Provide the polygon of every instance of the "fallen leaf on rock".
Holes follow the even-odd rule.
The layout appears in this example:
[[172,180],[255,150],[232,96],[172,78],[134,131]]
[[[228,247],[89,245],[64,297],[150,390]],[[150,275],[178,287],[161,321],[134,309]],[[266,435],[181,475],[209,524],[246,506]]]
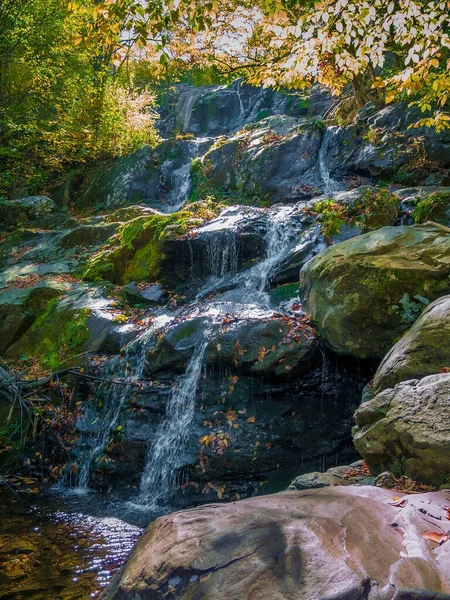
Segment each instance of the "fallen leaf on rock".
[[448,535],[444,533],[434,532],[425,532],[422,537],[425,539],[432,541],[440,545],[441,544],[448,541],[449,540],[449,536]]
[[394,502],[390,502],[389,504],[393,506],[402,508],[407,504],[408,500],[404,498]]

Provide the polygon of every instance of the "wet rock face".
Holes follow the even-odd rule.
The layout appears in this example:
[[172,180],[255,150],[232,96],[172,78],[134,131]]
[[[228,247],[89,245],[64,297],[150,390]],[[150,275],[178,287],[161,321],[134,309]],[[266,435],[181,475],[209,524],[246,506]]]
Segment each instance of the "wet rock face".
[[419,226],[405,227],[386,227],[333,246],[307,263],[301,271],[301,294],[306,312],[312,319],[324,341],[335,353],[359,357],[381,357],[394,342],[418,316],[428,300],[447,294],[449,270],[448,259],[450,251],[450,232],[447,228],[431,223]]
[[438,548],[421,537],[426,530],[441,530],[425,521],[418,509],[425,505],[431,513],[445,517],[444,506],[448,501],[443,493],[411,495],[405,508],[391,506],[392,492],[372,487],[333,487],[328,489],[281,493],[225,505],[212,505],[163,517],[152,524],[138,543],[129,560],[102,596],[103,600],[131,600],[138,597],[142,600],[175,599],[182,600],[220,598],[226,600],[243,599],[318,600],[323,597],[338,600],[354,599],[401,600],[445,599],[450,597],[449,560],[445,545]]
[[269,115],[284,114],[296,117],[321,115],[332,105],[333,99],[325,89],[315,85],[308,98],[294,92],[281,94],[268,89],[256,88],[239,80],[228,86],[205,86],[194,88],[186,84],[177,86],[173,95],[169,97],[166,109],[161,110],[162,119],[159,125],[161,133],[164,137],[172,137],[175,133],[192,134],[198,137],[227,135],[236,132],[248,123],[254,123]]
[[357,425],[353,433],[355,446],[375,475],[388,470],[397,475],[406,474],[412,478],[433,485],[440,485],[442,474],[448,473],[450,450],[450,409],[448,400],[450,395],[450,375],[446,373],[403,382],[379,393],[371,400],[363,403],[354,415]]
[[[362,366],[341,361],[338,365],[333,358],[317,354],[316,340],[284,339],[295,334],[283,321],[243,323],[231,327],[228,335],[221,332],[211,339],[199,377],[195,394],[195,408],[187,435],[179,445],[176,461],[178,488],[171,491],[170,503],[177,507],[207,502],[216,497],[219,489],[222,497],[231,500],[238,495],[244,497],[287,486],[293,474],[333,466],[338,462],[350,462],[357,458],[350,441],[351,417],[360,400],[362,387],[369,376],[359,370]],[[122,450],[106,454],[115,461],[101,459],[93,466],[92,485],[103,489],[111,486],[125,489],[127,485],[138,485],[148,457],[149,443],[164,430],[160,428],[167,420],[171,396],[181,389],[186,368],[208,325],[206,319],[198,319],[172,328],[163,340],[148,353],[144,378],[154,383],[135,390],[130,398],[126,398],[120,416]],[[98,419],[91,413],[82,426],[90,430]],[[149,496],[140,500],[150,503],[152,490],[148,491]],[[273,354],[278,362],[269,361]],[[275,342],[278,349],[270,350]]]

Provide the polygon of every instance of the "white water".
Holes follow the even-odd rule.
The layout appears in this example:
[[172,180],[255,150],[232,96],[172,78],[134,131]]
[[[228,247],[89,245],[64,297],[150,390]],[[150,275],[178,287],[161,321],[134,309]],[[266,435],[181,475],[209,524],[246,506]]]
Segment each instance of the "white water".
[[276,267],[286,259],[298,241],[299,235],[298,229],[292,225],[292,214],[295,208],[288,206],[284,206],[271,211],[268,221],[268,225],[265,237],[266,245],[266,258],[253,267],[244,274],[245,280],[244,299],[250,299],[254,302],[264,305],[269,304],[269,298],[266,292]]
[[334,130],[339,129],[335,127],[330,127],[325,131],[319,153],[319,170],[323,184],[323,193],[331,196],[335,193],[342,190],[342,185],[331,177],[327,157],[329,146],[329,140],[331,135],[334,135]]
[[[117,431],[122,410],[138,383],[142,381],[146,360],[147,339],[160,325],[165,323],[164,319],[155,320],[152,325],[141,338],[137,338],[134,343],[128,346],[125,356],[116,357],[102,375],[105,380],[120,381],[121,383],[111,383],[108,392],[99,405],[98,400],[102,397],[101,390],[106,384],[101,382],[93,392],[94,399],[88,407],[79,425],[80,429],[87,429],[83,436],[84,444],[77,459],[76,488],[77,493],[84,493],[88,491],[89,477],[92,469],[100,458],[104,455],[113,433]],[[97,427],[90,431],[93,425]]]
[[208,342],[206,336],[198,343],[188,364],[185,373],[177,387],[173,390],[167,405],[165,417],[158,428],[150,445],[140,487],[137,503],[152,508],[162,508],[169,499],[177,484],[177,471],[180,466],[180,455],[183,451],[195,413],[197,387],[201,376],[204,358]]

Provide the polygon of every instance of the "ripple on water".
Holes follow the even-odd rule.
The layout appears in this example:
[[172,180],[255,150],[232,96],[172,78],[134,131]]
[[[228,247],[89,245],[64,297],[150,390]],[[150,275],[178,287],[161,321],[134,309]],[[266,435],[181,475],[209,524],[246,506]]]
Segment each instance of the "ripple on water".
[[84,600],[90,598],[97,598],[123,563],[142,531],[140,527],[125,522],[115,517],[98,517],[79,512],[68,512],[65,505],[61,511],[57,505],[58,499],[54,497],[40,501],[32,508],[0,492],[0,599],[23,600],[42,600],[46,599],[65,600]]

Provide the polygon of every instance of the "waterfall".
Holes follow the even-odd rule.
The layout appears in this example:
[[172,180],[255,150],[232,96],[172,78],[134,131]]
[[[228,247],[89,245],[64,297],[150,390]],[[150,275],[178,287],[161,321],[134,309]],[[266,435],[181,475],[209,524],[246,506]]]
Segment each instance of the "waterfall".
[[330,143],[330,138],[341,128],[337,127],[328,127],[324,134],[319,152],[319,170],[323,185],[323,192],[328,195],[332,195],[342,189],[342,185],[331,177],[329,166],[328,152]]
[[[87,404],[87,409],[76,426],[82,434],[83,444],[78,447],[78,454],[76,458],[75,487],[80,491],[87,491],[91,470],[100,458],[104,455],[113,433],[117,431],[122,410],[136,388],[136,384],[141,383],[146,362],[146,353],[149,339],[153,339],[153,332],[167,321],[167,317],[163,316],[154,320],[151,327],[144,332],[142,336],[129,345],[124,356],[118,356],[110,362],[103,375],[105,380],[120,381],[120,383],[100,383],[94,388],[92,400]],[[66,476],[72,484],[74,479],[70,471]],[[107,385],[111,386],[106,394],[104,392]]]
[[189,128],[192,112],[193,107],[198,98],[204,93],[204,89],[200,87],[198,88],[192,88],[185,91],[181,94],[178,103],[177,110],[178,114],[177,121],[181,128],[181,133],[187,133]]
[[167,404],[165,417],[158,428],[150,445],[144,470],[141,481],[138,503],[150,507],[161,507],[169,498],[177,483],[177,470],[181,464],[180,457],[189,433],[189,429],[194,417],[196,404],[196,393],[202,370],[204,358],[207,346],[207,337],[205,333],[202,341],[198,343],[189,361],[184,375],[178,385],[174,388]]
[[236,93],[238,98],[239,104],[239,112],[241,128],[244,125],[245,121],[245,111],[240,92],[240,85],[238,84],[236,89]]
[[298,229],[292,225],[292,214],[295,208],[283,206],[271,212],[265,237],[266,243],[266,258],[254,267],[250,269],[245,279],[245,290],[244,297],[256,299],[267,305],[268,298],[265,293],[275,268],[284,260],[286,259],[292,249],[298,241]]
[[[182,158],[177,158],[165,161],[162,165],[161,170],[163,183],[169,189],[166,199],[165,213],[177,212],[187,200],[191,191],[192,185],[191,170],[192,160],[202,155],[213,144],[214,138],[203,137],[190,140],[184,140],[178,143],[178,148],[182,154]],[[179,164],[176,169],[173,167]]]
[[236,271],[238,258],[235,233],[228,231],[223,236],[214,235],[209,238],[207,242],[206,253],[206,265],[208,270],[214,278],[222,280],[225,275]]

